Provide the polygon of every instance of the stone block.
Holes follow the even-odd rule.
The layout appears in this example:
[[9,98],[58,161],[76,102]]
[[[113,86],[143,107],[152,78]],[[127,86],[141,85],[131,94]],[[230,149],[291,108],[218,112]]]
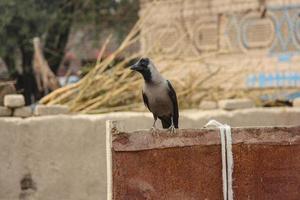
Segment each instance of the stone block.
[[[4,104],[4,96],[8,94],[15,94],[16,92],[16,88],[15,90],[14,83],[12,82],[2,82],[0,85],[0,106],[3,106]],[[1,64],[1,60],[0,62]]]
[[32,116],[32,108],[30,107],[19,107],[21,108],[16,108],[13,112],[13,116],[17,117],[21,117],[25,118],[23,117],[28,117]]
[[12,110],[11,109],[6,107],[0,106],[0,117],[4,117],[11,116],[12,112]]
[[217,109],[218,107],[217,103],[213,101],[201,101],[200,105],[199,106],[200,109],[205,110],[210,110]]
[[10,95],[5,95],[4,98],[4,106],[11,108],[16,108],[21,107],[25,105],[25,100],[23,95],[17,94],[8,94]]
[[34,114],[40,116],[50,115],[67,114],[69,113],[69,110],[67,106],[59,105],[37,105],[35,109]]
[[219,108],[226,110],[233,110],[249,108],[255,107],[255,105],[253,101],[249,99],[227,99],[223,100],[220,100],[218,104],[219,104]]
[[300,107],[300,97],[295,99],[293,101],[293,107]]

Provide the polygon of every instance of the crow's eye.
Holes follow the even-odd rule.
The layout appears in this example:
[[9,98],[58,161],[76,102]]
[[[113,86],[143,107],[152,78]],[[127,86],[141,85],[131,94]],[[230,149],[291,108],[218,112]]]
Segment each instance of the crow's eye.
[[142,58],[140,61],[140,65],[143,67],[147,67],[149,63],[149,59],[147,58]]

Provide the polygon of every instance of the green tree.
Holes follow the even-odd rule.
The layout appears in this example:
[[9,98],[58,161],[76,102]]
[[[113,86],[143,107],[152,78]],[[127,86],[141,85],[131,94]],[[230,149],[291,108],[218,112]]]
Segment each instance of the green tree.
[[[23,93],[27,104],[31,104],[33,99],[37,100],[44,94],[38,92],[32,66],[33,54],[33,50],[32,39],[37,36],[41,38],[44,42],[44,53],[47,60],[52,71],[56,74],[64,55],[65,47],[68,41],[69,34],[72,27],[80,28],[82,25],[91,24],[95,26],[95,30],[99,30],[108,26],[114,27],[120,34],[121,38],[134,22],[137,18],[138,0],[54,0],[0,0],[0,55],[8,67],[10,77],[17,80],[16,88]],[[17,63],[20,63],[23,72],[17,72]]]

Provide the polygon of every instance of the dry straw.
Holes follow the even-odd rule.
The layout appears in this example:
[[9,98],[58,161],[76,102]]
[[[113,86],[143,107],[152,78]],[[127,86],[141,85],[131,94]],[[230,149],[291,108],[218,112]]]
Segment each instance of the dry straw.
[[[99,54],[95,67],[84,77],[77,83],[60,88],[54,91],[40,100],[41,104],[51,105],[58,104],[68,105],[73,112],[90,113],[98,113],[118,111],[129,110],[142,110],[144,108],[141,102],[141,92],[140,90],[142,83],[141,77],[127,68],[128,62],[133,59],[143,55],[140,53],[134,53],[131,55],[127,55],[125,59],[113,67],[111,67],[111,64],[117,56],[124,55],[124,52],[138,41],[141,36],[140,32],[148,17],[151,16],[151,9],[135,25],[124,40],[118,49],[108,57],[100,61],[107,45],[109,42],[110,36],[104,44]],[[207,90],[202,90],[203,83],[211,78],[219,72],[221,68],[217,66],[217,69],[206,76],[199,77],[199,74],[190,74],[183,79],[180,78],[173,74],[168,76],[175,86],[178,96],[181,108],[185,108],[197,106],[202,99],[209,93]],[[169,71],[170,67],[176,65],[170,61],[161,72],[164,73]],[[202,58],[198,58],[196,62],[200,62],[208,57],[215,56],[218,52]],[[158,45],[159,38],[155,41],[149,51],[153,48]],[[164,59],[163,57],[157,59]]]
[[[105,42],[99,54],[95,67],[84,77],[78,82],[74,84],[65,86],[54,91],[40,100],[41,104],[51,105],[58,104],[68,105],[73,112],[88,113],[99,113],[129,110],[143,110],[144,108],[141,102],[141,90],[142,80],[140,76],[128,69],[128,63],[133,59],[144,55],[142,53],[134,53],[130,55],[126,54],[126,58],[121,62],[112,67],[111,65],[116,57],[123,55],[130,47],[138,42],[141,36],[141,26],[145,29],[144,25],[150,15],[151,18],[151,9],[145,13],[145,15],[135,25],[124,40],[117,50],[108,57],[100,61],[107,45],[109,43],[110,37]],[[228,80],[219,75],[224,73],[224,68],[221,64],[213,65],[205,61],[210,59],[224,53],[225,52],[215,52],[217,53],[205,54],[203,57],[199,57],[193,61],[203,65],[207,65],[214,69],[207,73],[195,72],[188,74],[183,78],[178,77],[176,73],[168,73],[168,77],[175,86],[178,96],[180,108],[186,108],[197,107],[203,99],[217,100],[227,98],[242,97],[257,93],[257,91],[235,90],[233,88],[221,89],[220,85]],[[176,66],[176,62],[169,60],[161,72],[164,74],[170,71],[170,67]],[[148,50],[150,51],[158,45],[159,37]],[[164,60],[164,56],[157,56],[155,60]],[[232,74],[233,77],[238,75],[239,72]],[[143,52],[146,56],[149,52]]]

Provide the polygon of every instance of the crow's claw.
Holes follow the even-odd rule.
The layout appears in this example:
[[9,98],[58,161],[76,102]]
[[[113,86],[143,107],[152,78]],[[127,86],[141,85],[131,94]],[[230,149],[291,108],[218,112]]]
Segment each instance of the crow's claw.
[[158,132],[156,128],[156,127],[153,126],[150,130],[150,132],[151,132],[153,136],[158,136]]
[[176,129],[175,129],[174,125],[172,125],[167,129],[169,130],[171,134],[175,134],[176,133]]

